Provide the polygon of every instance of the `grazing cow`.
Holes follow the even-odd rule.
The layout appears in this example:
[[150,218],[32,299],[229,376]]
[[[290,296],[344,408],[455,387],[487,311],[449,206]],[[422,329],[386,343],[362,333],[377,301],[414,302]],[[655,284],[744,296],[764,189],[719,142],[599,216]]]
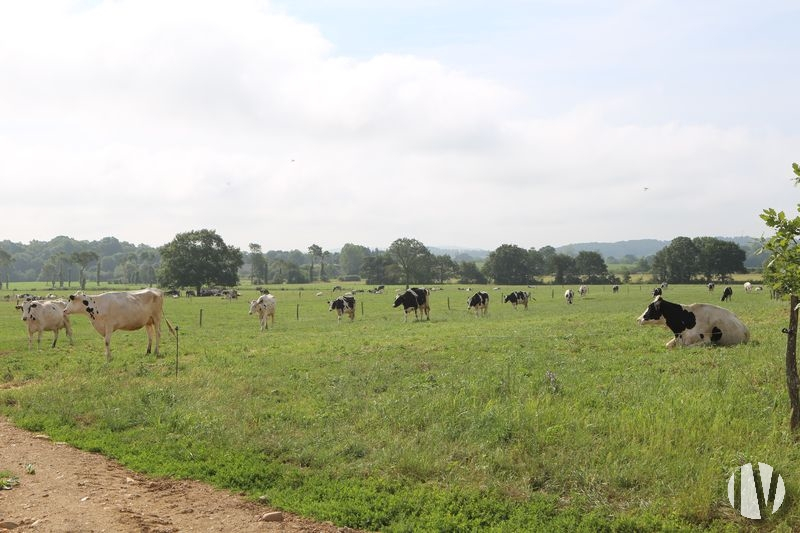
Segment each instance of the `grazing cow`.
[[276,306],[276,298],[271,294],[267,293],[262,295],[257,299],[250,302],[249,314],[257,313],[260,320],[260,331],[263,331],[268,328],[268,319],[271,319],[272,325],[274,325]]
[[649,305],[644,312],[637,320],[640,325],[664,324],[673,332],[674,338],[665,344],[669,349],[677,345],[688,346],[703,344],[712,344],[725,346],[749,342],[749,330],[731,311],[711,304],[697,304],[683,305],[669,302],[658,296]]
[[655,297],[662,295],[662,289],[659,287],[655,287],[652,292],[652,296]]
[[733,292],[731,287],[727,286],[724,290],[722,296],[721,301],[730,301],[732,298],[732,294]]
[[484,291],[479,291],[474,294],[468,299],[468,310],[475,310],[476,316],[486,315],[488,311],[489,299],[489,294]]
[[342,314],[347,314],[351,321],[354,320],[356,301],[355,297],[351,293],[347,293],[329,302],[329,311],[335,310],[337,314],[337,321],[341,321]]
[[34,331],[38,333],[37,344],[37,349],[41,348],[41,340],[43,331],[54,331],[54,339],[51,347],[54,348],[56,344],[60,329],[65,329],[71,345],[73,343],[72,330],[69,317],[64,314],[64,309],[67,303],[62,300],[43,301],[27,300],[15,307],[22,311],[22,319],[27,325],[29,341],[29,350],[31,350]]
[[662,290],[666,290],[668,287],[668,281],[667,283],[666,281],[661,283],[660,287]]
[[573,303],[574,293],[572,289],[567,289],[564,295],[565,299],[568,304],[572,304]]
[[149,288],[131,292],[108,292],[92,296],[79,292],[71,294],[64,310],[65,314],[83,314],[88,316],[95,330],[104,337],[107,361],[111,360],[110,342],[113,332],[118,330],[133,331],[144,327],[148,336],[148,343],[146,354],[150,354],[153,343],[155,340],[155,355],[159,356],[159,346],[161,334],[161,321],[163,317],[171,334],[176,334],[171,324],[163,315],[163,293],[157,289]]
[[581,285],[579,288],[579,294],[581,298],[587,294],[588,294],[588,287],[585,285]]
[[709,282],[707,285],[708,291],[710,292],[714,291],[715,285],[713,282]]
[[511,303],[513,308],[516,309],[518,305],[523,305],[527,310],[530,297],[530,293],[523,291],[514,291],[507,295],[504,300],[504,303]]
[[415,314],[415,318],[419,320],[418,308],[425,316],[429,321],[429,291],[424,288],[419,288],[413,287],[399,294],[394,301],[393,307],[403,306],[404,310],[404,321],[407,321],[408,314],[412,309]]
[[615,294],[619,292],[619,285],[613,285],[612,288],[612,293],[616,293]]
[[752,291],[753,287],[750,281],[743,283],[743,287],[746,293],[750,293]]

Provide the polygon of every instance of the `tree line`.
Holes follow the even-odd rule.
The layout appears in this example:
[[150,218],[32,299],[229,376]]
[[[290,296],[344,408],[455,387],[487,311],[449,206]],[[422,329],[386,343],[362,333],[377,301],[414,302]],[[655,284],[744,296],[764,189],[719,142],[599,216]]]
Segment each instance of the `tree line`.
[[525,249],[514,244],[502,244],[480,262],[462,256],[460,261],[447,254],[434,254],[419,240],[407,237],[396,239],[383,251],[347,242],[339,251],[328,251],[316,244],[309,245],[305,251],[264,250],[260,244],[251,243],[246,251],[230,246],[213,230],[204,229],[179,234],[170,242],[157,248],[121,242],[113,237],[91,242],[58,237],[49,242],[35,241],[26,246],[8,241],[0,242],[0,272],[7,287],[10,281],[47,281],[54,287],[85,287],[91,280],[98,284],[155,285],[166,287],[232,286],[247,278],[253,285],[272,285],[321,281],[364,281],[368,284],[428,284],[454,281],[465,284],[495,284],[529,285],[550,282],[557,284],[587,283],[592,284],[629,282],[632,274],[650,274],[652,281],[682,283],[697,281],[726,281],[733,273],[746,272],[744,265],[746,254],[737,244],[712,237],[678,237],[653,256],[640,258],[633,267],[611,274],[605,260],[599,252],[583,251],[573,255],[560,253],[552,246]]

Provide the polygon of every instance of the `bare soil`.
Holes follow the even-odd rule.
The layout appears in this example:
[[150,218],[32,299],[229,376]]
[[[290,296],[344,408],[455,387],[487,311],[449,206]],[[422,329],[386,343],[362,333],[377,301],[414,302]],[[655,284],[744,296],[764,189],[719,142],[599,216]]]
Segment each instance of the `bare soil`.
[[130,532],[167,533],[188,531],[207,532],[269,532],[276,531],[335,532],[348,531],[328,523],[317,523],[249,501],[239,496],[193,481],[154,479],[130,471],[101,455],[82,451],[65,444],[53,442],[47,435],[37,435],[15,427],[5,419],[0,418],[0,471],[9,471],[20,480],[9,490],[0,490],[0,532]]

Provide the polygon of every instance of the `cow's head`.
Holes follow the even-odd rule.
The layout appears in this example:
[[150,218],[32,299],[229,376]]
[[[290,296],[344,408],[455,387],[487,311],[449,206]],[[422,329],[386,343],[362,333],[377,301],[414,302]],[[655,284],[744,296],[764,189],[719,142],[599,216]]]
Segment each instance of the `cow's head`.
[[659,324],[665,324],[662,308],[663,298],[659,295],[651,302],[642,314],[636,321],[641,325],[648,324],[652,325]]
[[257,310],[258,306],[258,300],[251,300],[250,303],[249,312],[248,314],[252,315]]
[[79,291],[74,294],[69,296],[69,300],[66,303],[64,310],[64,314],[81,313],[87,313],[92,319],[96,315],[95,310],[89,297],[84,293]]

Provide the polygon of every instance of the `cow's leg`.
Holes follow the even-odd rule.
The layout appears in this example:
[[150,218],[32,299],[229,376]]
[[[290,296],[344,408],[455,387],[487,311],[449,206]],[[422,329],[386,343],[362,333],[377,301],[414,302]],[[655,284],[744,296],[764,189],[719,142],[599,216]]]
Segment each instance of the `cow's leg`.
[[51,348],[55,348],[59,333],[59,329],[61,328],[56,327],[56,328],[54,331],[54,339],[52,343]]
[[71,325],[69,321],[65,321],[65,325],[66,333],[69,339],[70,343],[70,345],[74,345],[72,331]]
[[43,331],[44,330],[40,329],[38,330],[37,343],[37,350],[40,350],[41,348],[41,342]]
[[147,324],[146,323],[145,328],[148,338],[148,343],[145,355],[148,355],[152,353],[153,335],[152,326],[151,324]]
[[28,334],[29,340],[29,351],[33,350],[32,349],[33,336],[33,332],[29,330]]
[[105,350],[107,359],[107,363],[111,361],[111,357],[110,344],[112,332],[107,330],[104,336],[105,348]]
[[152,327],[153,335],[155,339],[155,355],[158,357],[160,353],[161,321],[159,316],[159,320],[153,322]]

